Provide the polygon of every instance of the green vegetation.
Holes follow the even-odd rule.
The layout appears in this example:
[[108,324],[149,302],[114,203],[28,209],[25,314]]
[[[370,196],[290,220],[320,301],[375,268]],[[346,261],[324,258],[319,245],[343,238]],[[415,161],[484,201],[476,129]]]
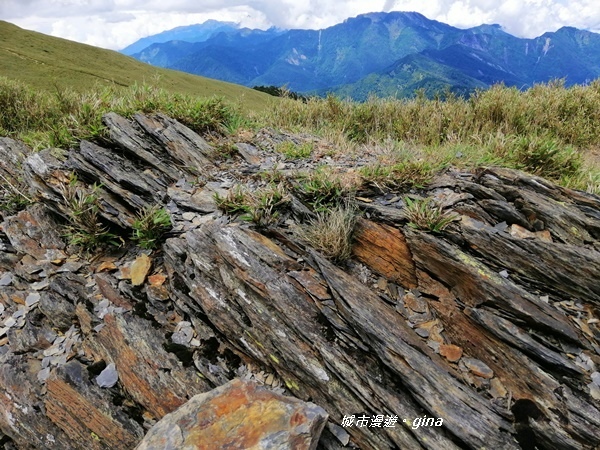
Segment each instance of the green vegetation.
[[78,180],[76,176],[72,175],[69,181],[61,185],[62,202],[58,205],[68,223],[65,230],[65,236],[71,245],[75,245],[79,246],[86,251],[90,251],[99,247],[107,245],[120,245],[120,241],[117,235],[113,234],[100,220],[99,197],[98,190],[101,187],[95,184],[89,188]]
[[283,210],[290,200],[283,183],[275,184],[271,183],[266,186],[251,192],[239,185],[233,187],[224,198],[216,193],[214,198],[218,208],[229,214],[241,214],[240,219],[250,221],[260,226],[267,226],[272,225],[278,222],[280,215],[280,211]]
[[279,97],[284,97],[289,98],[295,100],[300,100],[304,101],[308,99],[308,97],[289,90],[285,87],[279,87],[271,85],[272,86],[254,86],[253,89],[262,92],[266,93],[272,96]]
[[2,182],[3,187],[0,191],[0,211],[4,211],[10,214],[17,212],[33,202],[34,201],[25,194],[26,188],[22,182],[10,180],[0,173],[0,179]]
[[436,233],[443,231],[449,224],[455,220],[458,216],[442,211],[442,208],[438,205],[430,198],[420,199],[415,200],[405,197],[406,208],[405,209],[409,226],[414,229]]
[[408,188],[421,188],[429,181],[434,173],[440,171],[444,165],[434,165],[427,161],[409,161],[386,164],[379,162],[373,163],[360,168],[359,172],[363,178],[364,182],[377,188],[382,192]]
[[144,209],[138,213],[138,217],[133,224],[132,229],[133,229],[132,238],[141,248],[148,249],[154,249],[157,245],[164,233],[170,229],[172,224],[168,211],[158,205],[154,205]]
[[313,151],[313,143],[307,142],[300,144],[296,144],[291,141],[286,141],[277,146],[276,151],[283,154],[286,158],[291,159],[299,159],[306,158],[310,157]]
[[325,211],[340,204],[348,198],[353,196],[357,186],[352,179],[345,178],[340,174],[336,174],[333,169],[327,166],[319,166],[314,171],[300,174],[297,178],[294,188],[297,193],[312,206],[315,211]]
[[82,93],[99,89],[99,86],[126,87],[148,83],[158,80],[159,87],[172,94],[187,95],[206,98],[216,96],[232,103],[240,103],[244,111],[265,109],[272,97],[254,90],[237,85],[166,69],[159,68],[143,63],[114,51],[102,49],[22,29],[5,21],[0,21],[0,76],[13,80],[18,80],[37,90],[51,92],[68,90]]
[[240,109],[221,98],[213,97],[205,98],[179,94],[174,94],[155,85],[145,84],[122,88],[114,86],[99,87],[95,90],[81,93],[68,89],[58,89],[53,92],[32,89],[22,83],[0,78],[0,135],[22,140],[35,149],[47,147],[67,148],[82,139],[97,139],[102,137],[105,130],[101,122],[102,115],[110,111],[129,117],[138,112],[151,112],[160,111],[178,120],[199,133],[214,132],[226,133],[237,128],[242,122]]
[[[525,92],[499,85],[484,91],[479,91],[468,99],[460,98],[450,94],[444,99],[429,99],[420,93],[414,98],[402,100],[372,98],[363,103],[344,101],[331,96],[324,99],[311,98],[306,103],[283,99],[261,117],[261,123],[294,131],[315,133],[336,143],[336,147],[362,152],[377,147],[397,147],[399,142],[403,148],[396,157],[402,163],[399,169],[422,166],[415,174],[415,185],[426,180],[428,172],[450,165],[461,167],[472,167],[480,165],[498,165],[525,170],[550,179],[564,186],[600,193],[600,162],[596,155],[600,146],[600,79],[585,86],[565,87],[562,81],[535,86]],[[393,169],[374,166],[361,170],[367,181],[387,185],[397,177]],[[403,176],[404,182],[412,176]]]

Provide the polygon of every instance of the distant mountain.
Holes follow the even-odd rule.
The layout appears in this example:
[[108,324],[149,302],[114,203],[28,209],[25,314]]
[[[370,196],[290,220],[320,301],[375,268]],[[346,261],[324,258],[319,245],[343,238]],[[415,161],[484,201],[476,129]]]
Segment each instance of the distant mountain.
[[120,52],[130,56],[140,52],[155,43],[162,43],[172,41],[183,41],[191,43],[196,42],[203,42],[212,36],[221,32],[227,32],[239,29],[239,24],[228,22],[222,22],[213,20],[209,20],[201,24],[187,26],[183,26],[162,32],[158,34],[143,38],[124,48]]
[[320,94],[331,92],[361,100],[371,95],[403,97],[413,95],[416,88],[431,96],[443,89],[462,95],[500,82],[521,88],[563,77],[568,85],[587,82],[600,77],[600,34],[566,27],[533,39],[522,39],[504,32],[499,25],[483,25],[468,29],[461,29],[433,20],[415,12],[365,13],[323,30],[231,30],[214,34],[204,41],[192,44],[178,41],[156,43],[133,56],[152,64],[250,86],[261,85],[286,86],[293,91]]

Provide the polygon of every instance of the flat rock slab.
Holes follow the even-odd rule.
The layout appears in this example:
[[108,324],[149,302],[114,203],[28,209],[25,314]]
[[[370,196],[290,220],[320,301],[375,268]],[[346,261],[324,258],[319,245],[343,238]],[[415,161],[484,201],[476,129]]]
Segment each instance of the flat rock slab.
[[286,449],[303,450],[316,450],[319,438],[328,418],[327,412],[317,405],[277,394],[253,382],[236,379],[207,393],[196,395],[177,410],[165,416],[149,431],[135,450],[218,449],[216,448],[270,450]]

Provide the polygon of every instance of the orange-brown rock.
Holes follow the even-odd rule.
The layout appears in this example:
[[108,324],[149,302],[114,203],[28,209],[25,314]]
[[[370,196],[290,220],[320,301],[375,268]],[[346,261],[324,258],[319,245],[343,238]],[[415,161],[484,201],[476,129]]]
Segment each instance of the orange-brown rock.
[[149,282],[151,286],[162,286],[166,280],[166,276],[162,274],[155,274],[148,277],[148,282]]
[[53,260],[60,259],[62,260],[66,258],[64,251],[65,245],[56,227],[51,225],[52,221],[48,211],[45,206],[41,204],[37,204],[31,208],[6,219],[4,226],[7,235],[11,237],[11,244],[21,253],[29,255],[38,260]]
[[138,286],[144,283],[147,275],[150,270],[152,264],[152,260],[149,256],[145,254],[141,254],[132,264],[130,269],[131,271],[131,282],[133,286]]
[[[103,412],[97,398],[88,398],[70,384],[61,379],[50,379],[47,383],[47,394],[45,400],[45,405],[48,417],[59,427],[75,442],[86,442],[89,448],[93,449],[118,448],[131,448],[139,438],[130,431],[125,429],[123,425],[111,417],[108,405]],[[88,396],[92,397],[88,389]]]
[[407,288],[412,288],[417,286],[415,271],[415,266],[404,236],[400,230],[384,224],[380,224],[364,219],[359,219],[356,225],[354,237],[353,253],[357,259],[390,281],[397,283]]
[[463,352],[462,348],[455,345],[449,344],[441,344],[440,347],[440,354],[445,357],[448,361],[453,362],[457,362],[462,356]]
[[329,414],[317,405],[277,394],[252,382],[236,379],[207,393],[197,395],[176,411],[166,416],[155,425],[136,448],[138,450],[175,450],[183,448],[191,450],[212,449],[299,450],[315,450]]
[[[159,418],[181,406],[191,395],[208,390],[210,385],[197,377],[189,368],[181,367],[174,355],[166,352],[162,347],[162,341],[152,332],[149,322],[135,317],[128,317],[117,315],[106,315],[105,320],[105,327],[96,335],[96,339],[89,344],[93,353],[101,360],[114,363],[119,374],[119,380],[127,394],[150,412],[154,418]],[[164,376],[166,370],[170,376]]]

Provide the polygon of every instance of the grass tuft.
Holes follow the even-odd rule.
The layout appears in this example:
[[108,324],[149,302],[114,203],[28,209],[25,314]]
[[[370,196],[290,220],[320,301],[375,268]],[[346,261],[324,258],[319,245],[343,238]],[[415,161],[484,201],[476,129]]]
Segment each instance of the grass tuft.
[[277,223],[280,217],[280,213],[291,200],[287,192],[283,183],[271,183],[266,186],[254,191],[250,191],[238,185],[229,190],[228,194],[224,198],[217,193],[214,197],[217,207],[227,214],[239,214],[242,220],[250,221],[261,227],[269,226]]
[[138,217],[134,222],[132,226],[132,238],[142,249],[154,249],[158,244],[163,234],[171,228],[172,224],[168,211],[158,205],[154,205],[144,209],[138,213]]
[[325,211],[340,204],[348,198],[353,196],[357,187],[354,180],[342,178],[342,175],[335,173],[330,167],[322,165],[310,172],[300,174],[297,178],[295,185],[295,189],[298,194],[311,205],[314,210],[320,212]]
[[286,141],[277,146],[276,151],[284,155],[288,159],[302,159],[310,157],[314,149],[313,143],[307,142],[300,144],[296,144],[291,141]]
[[442,231],[459,217],[441,210],[443,209],[430,198],[420,199],[415,200],[405,197],[406,209],[406,213],[408,220],[408,225],[412,228],[423,231],[438,233]]
[[346,204],[347,205],[339,205],[332,209],[318,213],[316,218],[300,229],[299,236],[320,252],[327,258],[339,263],[345,261],[351,256],[352,240],[353,233],[357,218],[357,211],[354,206]]
[[86,251],[91,251],[99,247],[109,245],[119,246],[122,242],[117,235],[113,234],[100,220],[99,197],[98,191],[101,187],[95,184],[88,187],[79,182],[76,176],[72,175],[68,183],[63,183],[61,187],[62,201],[59,205],[59,208],[68,221],[64,235],[68,239],[69,244],[79,246]]

